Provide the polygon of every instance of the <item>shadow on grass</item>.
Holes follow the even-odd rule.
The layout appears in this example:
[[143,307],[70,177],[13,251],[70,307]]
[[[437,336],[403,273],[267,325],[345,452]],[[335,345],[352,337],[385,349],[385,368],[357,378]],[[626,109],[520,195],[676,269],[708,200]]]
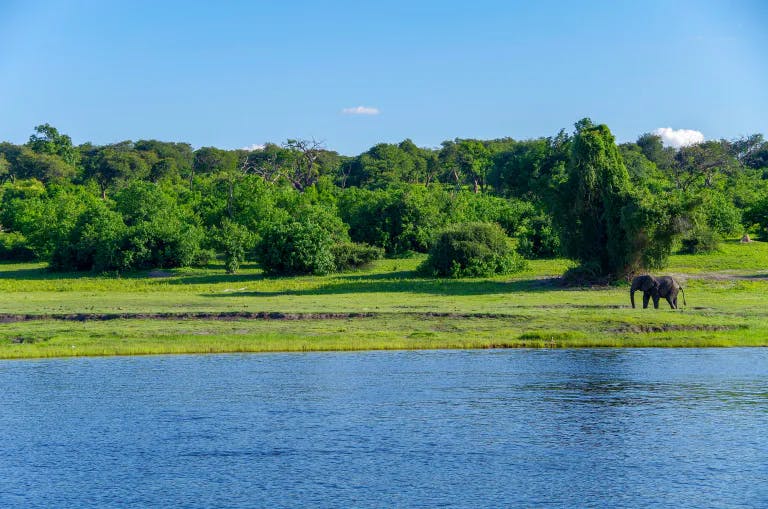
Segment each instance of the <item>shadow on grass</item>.
[[[164,269],[160,268],[116,273],[101,273],[86,271],[76,271],[62,272],[50,271],[46,266],[28,267],[19,267],[19,263],[0,264],[0,279],[27,280],[43,281],[48,280],[74,280],[90,278],[97,278],[107,280],[145,280],[158,283],[183,285],[188,284],[204,284],[252,281],[265,278],[261,273],[239,274],[226,274],[220,264],[209,264],[191,269]],[[259,266],[254,263],[240,265],[242,270],[256,270]],[[199,273],[205,271],[217,271],[213,274]]]
[[[206,297],[262,297],[295,295],[295,296],[378,293],[416,293],[446,296],[457,296],[499,294],[519,292],[542,292],[562,290],[559,278],[531,279],[508,281],[424,279],[414,277],[412,272],[396,272],[398,273],[351,276],[342,276],[343,281],[326,284],[313,289],[276,291],[251,291],[205,294]],[[412,277],[405,279],[404,274]]]

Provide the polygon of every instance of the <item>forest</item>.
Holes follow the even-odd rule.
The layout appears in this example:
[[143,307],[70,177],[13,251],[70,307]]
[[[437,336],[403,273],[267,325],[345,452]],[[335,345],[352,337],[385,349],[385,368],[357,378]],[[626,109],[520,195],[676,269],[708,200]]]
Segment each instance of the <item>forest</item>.
[[257,261],[267,275],[323,274],[362,266],[379,257],[397,258],[413,253],[430,253],[420,270],[427,275],[470,277],[514,272],[524,267],[527,259],[566,257],[578,262],[566,275],[581,280],[617,280],[642,271],[663,268],[671,253],[698,253],[716,250],[721,239],[749,234],[762,237],[768,227],[768,143],[760,133],[731,140],[711,140],[677,149],[664,146],[660,137],[647,132],[633,142],[617,144],[608,127],[584,118],[572,130],[537,139],[450,139],[437,148],[421,148],[408,139],[396,144],[381,143],[356,156],[342,156],[314,140],[292,139],[255,150],[229,150],[153,140],[125,141],[107,145],[73,145],[71,138],[48,124],[37,126],[26,144],[0,143],[0,261],[47,261],[50,270],[117,274],[133,270],[203,265],[220,256],[231,274],[246,260]]

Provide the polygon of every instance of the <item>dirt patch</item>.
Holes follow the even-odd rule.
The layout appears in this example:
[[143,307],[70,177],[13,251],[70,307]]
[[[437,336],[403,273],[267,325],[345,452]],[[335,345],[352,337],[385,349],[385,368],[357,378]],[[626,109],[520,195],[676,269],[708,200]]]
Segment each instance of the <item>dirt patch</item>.
[[14,337],[10,338],[10,342],[14,344],[32,344],[38,342],[38,339],[33,337],[24,337],[18,336],[20,337]]
[[240,320],[244,319],[265,320],[311,320],[334,319],[369,318],[377,315],[373,313],[292,313],[270,312],[190,312],[188,313],[106,313],[44,314],[37,315],[27,314],[0,314],[0,323],[11,323],[33,321],[53,320],[82,322],[89,321],[105,321],[123,319],[163,320]]
[[722,331],[742,329],[747,329],[746,325],[733,326],[721,325],[676,325],[671,324],[667,325],[623,325],[611,330],[611,332],[620,333],[654,333],[680,331]]
[[671,273],[667,274],[682,284],[689,280],[697,279],[701,280],[724,281],[768,281],[768,272],[762,271],[758,271],[746,274],[742,272],[718,271],[711,271],[692,274]]
[[147,276],[151,278],[162,278],[173,277],[174,275],[173,273],[163,270],[155,269],[157,270],[151,270],[151,271],[147,273]]
[[[225,321],[244,320],[284,320],[288,321],[313,320],[339,320],[373,318],[390,316],[394,313],[362,312],[340,313],[293,313],[271,312],[188,312],[186,313],[85,313],[63,314],[0,314],[0,323],[11,323],[37,321],[72,321],[76,322],[95,321],[104,321],[126,319],[149,320],[221,320]],[[528,317],[522,315],[491,313],[414,312],[416,313],[397,313],[401,315],[427,319],[433,318],[476,319],[523,319]]]

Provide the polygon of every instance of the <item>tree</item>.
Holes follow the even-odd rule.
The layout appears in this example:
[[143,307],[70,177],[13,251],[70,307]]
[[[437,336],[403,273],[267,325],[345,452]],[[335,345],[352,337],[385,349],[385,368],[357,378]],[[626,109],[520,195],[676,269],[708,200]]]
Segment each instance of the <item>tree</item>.
[[768,168],[768,141],[765,140],[762,134],[754,134],[731,142],[731,152],[744,166],[754,169]]
[[302,191],[316,182],[320,174],[318,160],[323,149],[323,144],[315,140],[295,139],[288,139],[283,147],[288,150],[291,156],[289,170],[285,175],[290,182],[298,191]]
[[645,133],[638,138],[636,143],[645,158],[654,163],[662,171],[669,171],[674,163],[675,149],[671,147],[664,147],[662,138],[658,134]]
[[499,274],[506,274],[520,270],[525,267],[525,262],[512,248],[510,240],[499,226],[493,223],[470,222],[451,225],[440,233],[430,251],[427,259],[420,268],[421,272],[433,276],[458,277],[488,277]]
[[730,150],[727,140],[713,140],[701,143],[680,148],[675,155],[675,162],[672,167],[672,173],[677,188],[686,191],[693,187],[698,189],[715,187],[716,179],[732,175],[739,165]]
[[606,125],[593,126],[591,122],[579,121],[573,141],[566,183],[560,189],[560,203],[556,215],[561,231],[562,246],[566,255],[577,261],[596,276],[622,276],[630,261],[630,241],[621,223],[622,209],[630,200],[630,179],[615,144],[613,136]]
[[217,243],[224,254],[225,262],[225,269],[228,274],[232,274],[236,273],[245,257],[246,250],[251,246],[251,236],[249,231],[243,226],[225,218],[222,222],[221,227],[217,229],[215,235]]
[[60,134],[56,128],[47,123],[35,127],[35,134],[31,135],[28,142],[28,146],[35,152],[41,154],[57,155],[67,164],[74,167],[79,161],[79,152],[74,148],[70,137],[66,135]]
[[75,167],[67,163],[59,156],[55,154],[41,153],[35,152],[26,147],[22,147],[21,151],[16,160],[16,173],[19,178],[33,178],[45,182],[62,182],[71,180],[75,175],[77,171]]
[[150,169],[146,162],[134,148],[130,141],[119,143],[91,149],[86,155],[84,162],[84,178],[94,180],[98,185],[101,193],[102,199],[106,199],[108,189],[119,183],[127,183],[133,180],[142,180],[148,176]]
[[149,178],[154,182],[166,179],[175,179],[182,175],[188,175],[191,171],[194,158],[194,153],[191,145],[184,143],[172,143],[153,140],[140,140],[135,143],[135,148],[146,161],[150,169],[149,174]]
[[6,158],[4,154],[0,153],[0,185],[4,184],[8,179],[13,180],[14,176],[11,172],[11,168],[10,164]]
[[295,222],[276,223],[272,225],[265,231],[261,240],[257,246],[257,256],[265,272],[274,275],[305,274],[323,275],[335,270],[335,262],[332,250],[333,242],[327,231],[322,227],[311,221]]
[[195,175],[201,175],[214,174],[224,172],[230,175],[237,170],[237,156],[236,152],[223,150],[213,147],[203,147],[195,151],[193,161],[188,174],[190,191],[193,189]]

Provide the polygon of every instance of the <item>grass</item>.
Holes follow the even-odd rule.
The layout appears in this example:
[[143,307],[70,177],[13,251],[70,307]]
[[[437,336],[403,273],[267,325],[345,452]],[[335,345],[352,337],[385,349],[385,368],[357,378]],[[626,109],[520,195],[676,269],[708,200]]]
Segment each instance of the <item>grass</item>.
[[129,316],[162,313],[194,313],[265,312],[325,314],[336,313],[370,313],[367,318],[323,318],[296,320],[126,319],[103,321],[40,320],[0,324],[0,358],[55,357],[81,355],[123,355],[177,353],[389,349],[528,347],[595,347],[768,346],[768,243],[756,242],[746,245],[728,241],[719,252],[703,255],[675,255],[665,273],[673,274],[683,281],[689,306],[679,311],[630,309],[627,285],[592,288],[563,288],[553,280],[571,265],[567,260],[532,261],[527,270],[512,277],[454,280],[417,278],[414,272],[422,257],[379,261],[368,270],[318,277],[266,278],[255,265],[246,265],[238,275],[226,275],[221,266],[168,270],[168,277],[152,277],[146,272],[107,278],[90,274],[52,274],[41,264],[0,264],[0,313],[40,315],[86,313],[114,313]]

